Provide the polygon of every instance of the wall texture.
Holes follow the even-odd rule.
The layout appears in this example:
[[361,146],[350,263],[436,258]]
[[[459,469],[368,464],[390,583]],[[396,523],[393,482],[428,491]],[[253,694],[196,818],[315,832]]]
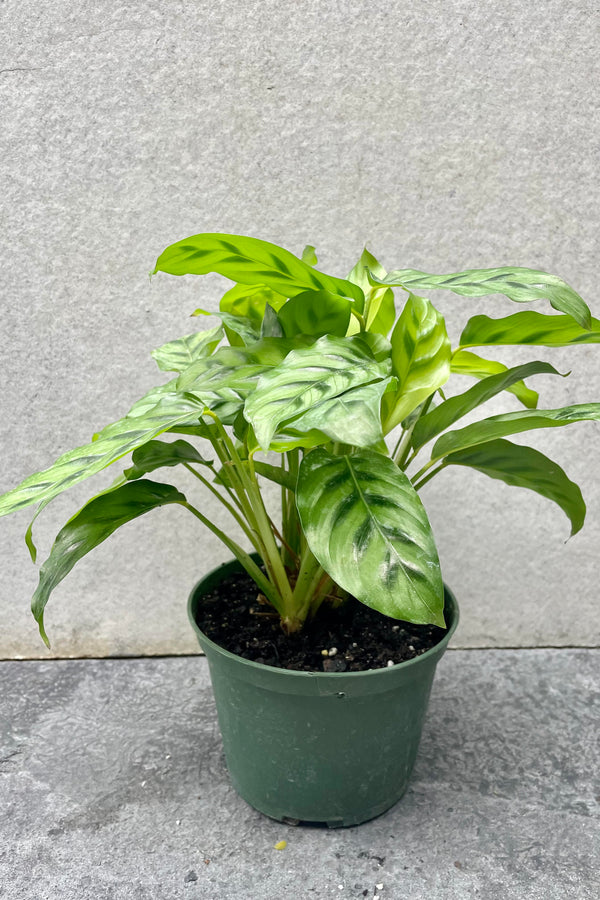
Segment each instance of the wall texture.
[[[0,396],[0,490],[6,490],[124,412],[157,378],[149,349],[195,329],[188,316],[199,303],[215,306],[225,285],[218,277],[147,280],[157,254],[170,242],[200,231],[251,233],[299,252],[307,241],[316,244],[323,270],[344,276],[367,241],[387,267],[410,266],[437,271],[508,264],[535,266],[558,273],[585,296],[599,316],[598,281],[598,4],[552,0],[540,7],[512,0],[500,4],[432,0],[419,4],[322,0],[299,3],[142,0],[138,3],[7,0],[0,5],[0,218],[3,386]],[[598,641],[598,551],[600,547],[600,423],[537,432],[529,442],[555,458],[581,486],[590,511],[587,529],[565,545],[569,525],[560,510],[537,496],[465,471],[444,472],[423,493],[437,535],[445,576],[462,602],[462,622],[456,646],[589,645]],[[0,522],[0,656],[60,656],[195,652],[184,601],[193,580],[228,554],[182,510],[164,509],[128,527],[88,557],[56,592],[47,613],[53,653],[44,651],[27,607],[37,579],[21,537],[29,519],[26,512]],[[572,373],[569,379],[539,377],[543,407],[600,398],[600,347],[588,346],[568,352],[537,351]],[[37,531],[42,558],[63,521],[112,476],[106,474],[60,497],[40,519]],[[455,337],[466,315],[484,311],[491,301],[435,296]],[[508,347],[501,359],[511,362],[532,357]],[[516,311],[509,301],[498,301],[494,316]]]

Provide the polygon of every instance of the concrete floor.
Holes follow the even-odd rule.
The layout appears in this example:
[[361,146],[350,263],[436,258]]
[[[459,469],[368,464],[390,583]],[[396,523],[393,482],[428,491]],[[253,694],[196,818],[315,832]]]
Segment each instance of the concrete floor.
[[[407,795],[393,810],[368,824],[344,830],[292,827],[270,821],[247,806],[231,789],[224,764],[206,662],[202,657],[12,662],[0,663],[1,728],[0,735],[0,895],[3,900],[130,900],[269,900],[378,897],[382,900],[430,900],[479,897],[483,900],[589,900],[596,898],[600,867],[599,788],[592,783],[599,767],[594,739],[600,683],[600,650],[449,650],[439,666],[416,769]],[[284,839],[288,845],[280,852],[273,846]]]

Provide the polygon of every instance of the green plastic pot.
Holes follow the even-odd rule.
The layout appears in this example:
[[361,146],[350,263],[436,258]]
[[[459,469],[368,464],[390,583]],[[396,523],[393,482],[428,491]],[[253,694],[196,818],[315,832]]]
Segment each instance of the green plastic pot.
[[378,816],[396,803],[405,792],[415,760],[435,669],[458,623],[458,607],[452,592],[445,587],[445,613],[448,629],[442,641],[421,656],[388,668],[349,673],[312,673],[280,669],[240,658],[211,641],[196,625],[196,613],[205,594],[213,589],[226,577],[242,569],[236,560],[214,569],[198,582],[189,597],[188,614],[209,665],[226,760],[234,788],[247,802],[267,816],[280,821],[322,824],[332,827],[355,825]]

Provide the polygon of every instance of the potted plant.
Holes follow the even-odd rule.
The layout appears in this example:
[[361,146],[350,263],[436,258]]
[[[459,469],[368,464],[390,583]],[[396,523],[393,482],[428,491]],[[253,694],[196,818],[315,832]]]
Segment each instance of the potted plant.
[[[539,410],[538,396],[524,381],[537,374],[561,374],[545,360],[510,367],[473,353],[473,348],[512,344],[552,347],[600,342],[600,325],[579,295],[558,277],[527,268],[474,269],[449,275],[433,275],[410,269],[387,272],[366,249],[346,280],[321,273],[312,246],[299,257],[271,243],[236,235],[200,234],[175,243],[161,254],[154,270],[175,275],[219,273],[236,283],[220,299],[219,324],[165,344],[152,354],[161,370],[175,373],[171,380],[149,391],[125,416],[0,498],[0,515],[37,503],[38,512],[62,491],[132,453],[132,460],[110,487],[94,497],[62,528],[42,569],[31,607],[45,642],[44,611],[50,593],[80,559],[123,524],[164,504],[179,504],[224,541],[234,560],[202,579],[189,597],[190,616],[210,665],[228,763],[235,786],[248,801],[274,818],[345,825],[367,820],[392,805],[404,791],[415,756],[434,669],[458,620],[456,602],[442,581],[436,546],[418,490],[445,467],[466,465],[508,484],[529,488],[560,505],[575,534],[582,526],[586,510],[580,491],[560,467],[538,451],[506,440],[515,433],[600,418],[600,402]],[[458,347],[452,348],[441,314],[420,293],[439,288],[475,298],[499,293],[519,303],[546,299],[556,313],[523,310],[496,320],[480,314],[466,322]],[[219,503],[245,538],[245,547],[166,480],[155,480],[154,471],[183,465]],[[523,407],[461,426],[459,420],[507,390]],[[455,375],[474,377],[474,385],[449,395],[445,384]],[[273,482],[279,494],[278,516],[268,509],[264,486]],[[30,524],[26,537],[34,561],[35,551]],[[375,646],[365,652],[366,634]]]

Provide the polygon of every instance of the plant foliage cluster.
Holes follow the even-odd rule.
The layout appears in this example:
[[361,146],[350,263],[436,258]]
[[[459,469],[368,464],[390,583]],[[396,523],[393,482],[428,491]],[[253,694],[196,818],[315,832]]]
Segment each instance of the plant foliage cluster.
[[[236,283],[220,299],[219,324],[165,344],[152,354],[160,369],[174,376],[139,399],[124,417],[100,430],[90,443],[64,454],[48,469],[30,477],[0,498],[0,515],[38,503],[37,512],[61,492],[132,453],[131,463],[108,489],[93,498],[62,528],[42,569],[32,607],[45,641],[44,609],[52,590],[81,558],[123,524],[161,505],[180,504],[220,538],[254,579],[263,598],[276,609],[286,630],[295,631],[326,602],[341,603],[349,593],[385,615],[414,622],[443,625],[443,588],[435,543],[419,489],[447,466],[467,466],[506,483],[531,489],[560,505],[576,533],[582,526],[586,510],[580,491],[560,467],[537,450],[507,440],[512,434],[600,418],[600,403],[578,404],[558,409],[539,409],[537,393],[524,381],[538,374],[561,374],[545,360],[511,367],[476,354],[473,348],[518,344],[548,348],[600,342],[600,324],[577,293],[559,278],[537,270],[509,267],[436,275],[406,268],[387,272],[366,249],[345,280],[319,272],[313,246],[305,248],[301,258],[273,244],[243,236],[201,233],[172,245],[158,258],[155,270],[175,275],[219,273]],[[477,314],[466,323],[457,347],[452,348],[442,315],[421,293],[440,289],[475,298],[502,294],[519,304],[546,299],[556,313],[523,310],[501,319]],[[155,480],[154,472],[181,465],[217,498],[245,536],[250,553],[170,484]],[[502,392],[511,392],[523,408],[460,426],[458,421]],[[263,480],[277,483],[281,496],[281,516],[275,523],[265,507]],[[450,376],[470,376],[476,383],[456,395],[445,396]],[[30,525],[26,541],[36,560]]]

